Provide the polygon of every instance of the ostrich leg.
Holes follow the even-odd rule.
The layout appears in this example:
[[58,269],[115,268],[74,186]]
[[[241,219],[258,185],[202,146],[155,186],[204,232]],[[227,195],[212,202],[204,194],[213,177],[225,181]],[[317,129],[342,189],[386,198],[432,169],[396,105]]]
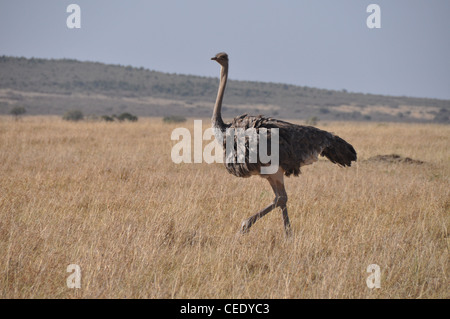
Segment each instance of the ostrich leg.
[[280,169],[277,174],[273,175],[273,181],[269,180],[274,191],[276,195],[275,202],[276,207],[281,207],[283,220],[286,236],[291,236],[291,228],[287,208],[287,203],[288,197],[285,189],[284,182],[284,172]]
[[260,211],[243,222],[241,228],[241,233],[246,233],[255,222],[267,214],[275,208],[280,206],[282,213],[285,231],[288,237],[291,233],[291,228],[286,205],[287,201],[287,194],[285,190],[283,176],[283,171],[279,170],[276,174],[267,176],[267,178],[276,196],[273,202],[269,205]]
[[275,201],[269,205],[268,206],[249,218],[244,221],[241,226],[241,233],[245,233],[249,231],[250,227],[258,220],[274,209],[276,206]]
[[281,183],[277,183],[278,192],[278,196],[277,207],[281,207],[283,220],[286,236],[290,236],[291,234],[291,227],[288,215],[287,206],[286,207],[288,196],[287,198],[287,194],[285,190],[284,183],[282,180]]

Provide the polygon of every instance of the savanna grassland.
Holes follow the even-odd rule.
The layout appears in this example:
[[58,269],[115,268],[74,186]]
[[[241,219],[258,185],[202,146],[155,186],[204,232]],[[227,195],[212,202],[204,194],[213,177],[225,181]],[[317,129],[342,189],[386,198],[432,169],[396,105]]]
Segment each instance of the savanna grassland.
[[[164,124],[160,118],[143,118],[136,123],[64,122],[58,117],[31,116],[16,122],[9,117],[0,117],[0,298],[448,298],[450,185],[450,126],[433,124],[321,123],[318,127],[334,132],[353,144],[358,153],[358,162],[350,168],[341,168],[324,159],[304,168],[300,177],[287,178],[288,206],[293,232],[292,238],[285,239],[280,210],[275,210],[254,225],[247,235],[237,235],[241,222],[271,201],[274,196],[267,182],[259,177],[240,179],[228,174],[221,164],[174,164],[171,159],[171,131],[182,125],[193,131],[193,120],[180,124]],[[381,270],[381,289],[369,289],[366,284],[369,264],[378,264]],[[69,289],[66,284],[70,263],[81,267],[81,289]],[[396,154],[423,162],[370,159],[376,155]],[[205,130],[210,120],[204,120]]]

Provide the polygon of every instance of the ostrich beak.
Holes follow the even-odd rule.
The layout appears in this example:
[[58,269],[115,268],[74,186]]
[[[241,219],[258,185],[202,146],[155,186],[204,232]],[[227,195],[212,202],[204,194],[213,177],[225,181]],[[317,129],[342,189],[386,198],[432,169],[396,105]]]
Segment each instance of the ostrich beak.
[[215,60],[216,62],[217,58],[218,57],[212,57],[211,60]]

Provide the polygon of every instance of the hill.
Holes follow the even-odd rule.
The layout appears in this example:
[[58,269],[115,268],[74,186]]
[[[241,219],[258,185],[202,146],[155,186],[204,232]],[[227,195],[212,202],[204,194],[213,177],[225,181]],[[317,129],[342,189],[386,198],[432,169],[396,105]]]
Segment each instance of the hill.
[[[171,74],[128,66],[110,65],[94,62],[83,62],[66,59],[56,60],[0,56],[0,114],[7,114],[13,106],[24,106],[27,110],[27,114],[62,114],[70,109],[80,109],[84,114],[107,115],[128,112],[143,116],[164,116],[174,114],[189,117],[209,117],[214,103],[219,79],[189,75]],[[321,89],[283,84],[229,80],[224,103],[224,117],[233,117],[242,113],[261,114],[282,118],[303,119],[314,117],[324,120],[389,121],[404,122],[433,122],[450,123],[450,100],[387,96]]]

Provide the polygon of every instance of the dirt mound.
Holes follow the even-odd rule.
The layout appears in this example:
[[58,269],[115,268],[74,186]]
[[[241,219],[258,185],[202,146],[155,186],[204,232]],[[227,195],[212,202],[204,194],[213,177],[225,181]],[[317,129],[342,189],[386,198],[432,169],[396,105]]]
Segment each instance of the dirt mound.
[[415,160],[408,157],[403,157],[399,155],[395,154],[390,154],[388,155],[377,155],[369,158],[367,161],[371,162],[375,162],[396,163],[417,164],[424,164],[425,162],[419,160]]

